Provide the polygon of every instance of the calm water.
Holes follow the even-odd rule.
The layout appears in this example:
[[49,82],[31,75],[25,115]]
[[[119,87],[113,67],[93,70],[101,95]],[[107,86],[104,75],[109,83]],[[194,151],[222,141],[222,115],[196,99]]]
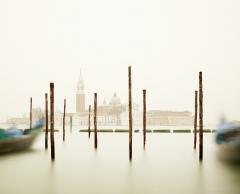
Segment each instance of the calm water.
[[49,193],[54,194],[94,193],[111,194],[134,193],[138,194],[153,193],[185,193],[234,194],[240,194],[240,165],[234,165],[222,162],[217,157],[215,151],[215,146],[213,140],[213,134],[204,134],[204,160],[201,165],[198,160],[198,151],[193,151],[193,134],[173,134],[151,133],[147,134],[147,146],[145,151],[143,150],[141,133],[134,133],[133,146],[133,161],[129,164],[128,157],[128,133],[99,133],[99,146],[96,152],[93,148],[93,133],[90,141],[85,133],[81,133],[75,132],[66,134],[66,141],[62,143],[62,132],[55,133],[56,145],[56,160],[53,164],[50,159],[50,150],[45,151],[44,146],[44,134],[41,135],[35,143],[31,150],[27,152],[0,156],[0,194],[33,194],[38,193],[45,194]]

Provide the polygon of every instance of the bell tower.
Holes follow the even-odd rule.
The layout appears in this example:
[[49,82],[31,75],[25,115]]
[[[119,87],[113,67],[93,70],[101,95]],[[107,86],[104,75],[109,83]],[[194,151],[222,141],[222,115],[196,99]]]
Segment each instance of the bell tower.
[[76,111],[77,113],[82,112],[86,111],[85,110],[85,95],[84,84],[81,69],[80,72],[79,77],[77,85],[76,100]]

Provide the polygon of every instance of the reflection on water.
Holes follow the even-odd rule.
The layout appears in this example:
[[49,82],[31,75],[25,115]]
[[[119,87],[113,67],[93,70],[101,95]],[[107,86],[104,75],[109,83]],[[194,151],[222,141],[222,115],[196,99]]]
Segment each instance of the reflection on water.
[[22,153],[10,154],[0,156],[0,194],[50,193],[53,194],[58,193],[62,194],[69,193],[97,193],[110,194],[134,193],[138,194],[153,193],[212,193],[235,194],[239,193],[240,189],[239,183],[240,179],[240,166],[222,162],[216,157],[213,139],[213,134],[204,134],[204,156],[203,163],[199,163],[198,158],[198,151],[193,151],[193,134],[155,134],[151,133],[147,134],[147,143],[145,152],[143,149],[141,133],[134,133],[133,146],[133,160],[130,164],[128,160],[128,133],[99,133],[99,143],[98,150],[94,150],[93,146],[93,138],[88,139],[87,133],[81,133],[75,132],[66,134],[66,141],[62,143],[62,133],[56,133],[56,161],[52,163],[50,157],[50,150],[45,151],[44,146],[44,134],[41,135],[30,151]]

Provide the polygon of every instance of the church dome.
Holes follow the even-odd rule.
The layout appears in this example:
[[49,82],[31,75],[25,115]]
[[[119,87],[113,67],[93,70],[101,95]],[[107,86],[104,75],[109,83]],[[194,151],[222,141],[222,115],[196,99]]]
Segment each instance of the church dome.
[[110,105],[116,105],[114,106],[119,105],[121,104],[121,101],[119,97],[118,98],[116,93],[113,94],[115,95],[111,98],[110,103]]

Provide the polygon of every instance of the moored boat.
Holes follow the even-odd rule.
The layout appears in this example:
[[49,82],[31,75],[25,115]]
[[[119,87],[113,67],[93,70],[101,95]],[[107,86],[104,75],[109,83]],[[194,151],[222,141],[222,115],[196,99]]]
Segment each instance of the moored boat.
[[29,149],[36,138],[40,133],[42,129],[44,122],[43,118],[42,120],[41,118],[33,127],[32,129],[26,129],[24,130],[15,128],[11,128],[6,130],[2,129],[0,129],[0,154],[5,153],[19,151],[21,151]]
[[222,123],[218,128],[216,131],[216,139],[215,139],[218,146],[218,154],[220,158],[225,160],[232,161],[236,161],[240,162],[240,125],[237,123]]

